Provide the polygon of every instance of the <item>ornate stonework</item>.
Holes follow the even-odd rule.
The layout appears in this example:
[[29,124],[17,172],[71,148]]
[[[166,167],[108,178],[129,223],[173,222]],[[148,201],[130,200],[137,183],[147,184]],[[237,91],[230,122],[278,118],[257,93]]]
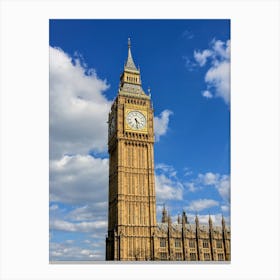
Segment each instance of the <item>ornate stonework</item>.
[[106,239],[106,260],[136,261],[159,260],[190,261],[194,260],[207,261],[221,261],[230,260],[230,228],[225,225],[224,218],[221,227],[213,226],[209,216],[209,226],[200,226],[197,218],[195,225],[189,225],[185,213],[178,219],[177,223],[172,223],[164,208],[162,223],[156,223],[156,200],[154,170],[154,141],[153,110],[150,96],[146,95],[142,88],[140,70],[136,68],[132,57],[129,40],[127,61],[120,79],[120,86],[118,94],[112,105],[108,120],[109,126],[108,148],[110,160],[109,167],[109,199],[108,222],[108,235]]

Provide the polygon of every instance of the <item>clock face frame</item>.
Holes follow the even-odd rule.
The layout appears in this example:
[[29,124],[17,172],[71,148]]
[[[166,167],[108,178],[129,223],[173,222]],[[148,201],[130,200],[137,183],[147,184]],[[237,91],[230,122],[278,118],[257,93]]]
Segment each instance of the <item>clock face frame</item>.
[[136,111],[131,111],[127,114],[126,119],[127,124],[133,129],[136,130],[140,130],[144,128],[145,128],[147,121],[146,122],[146,117],[139,111],[134,110]]
[[147,112],[134,108],[136,109],[132,108],[130,109],[126,109],[125,118],[125,130],[137,131],[142,132],[147,132]]

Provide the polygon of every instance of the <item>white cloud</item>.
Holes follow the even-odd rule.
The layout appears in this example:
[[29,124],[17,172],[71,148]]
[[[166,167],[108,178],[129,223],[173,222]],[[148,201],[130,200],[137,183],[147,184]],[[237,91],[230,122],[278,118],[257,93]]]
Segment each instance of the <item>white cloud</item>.
[[194,182],[188,182],[186,183],[185,184],[186,188],[187,186],[188,191],[193,192],[195,192],[197,189]]
[[67,214],[67,218],[71,220],[72,221],[86,221],[95,220],[96,218],[100,219],[101,218],[105,220],[106,219],[108,202],[103,201],[105,202],[97,202],[90,205],[85,205],[74,209]]
[[183,185],[177,177],[177,172],[174,168],[173,166],[165,164],[166,163],[160,163],[155,165],[155,184],[156,190],[157,202],[162,203],[168,200],[182,200],[183,198]]
[[[100,242],[98,248],[94,249],[85,247],[75,246],[73,244],[65,242],[66,243],[57,243],[51,242],[50,245],[50,251],[49,253],[51,262],[52,261],[93,261],[104,260],[104,252],[103,247],[105,246],[104,242]],[[85,246],[87,245],[86,243]]]
[[194,57],[196,61],[199,65],[201,67],[205,65],[207,61],[207,60],[211,55],[212,57],[212,51],[211,51],[207,49],[201,52],[197,51],[194,51]]
[[154,118],[154,126],[155,140],[158,141],[159,141],[160,137],[166,134],[167,130],[168,130],[169,118],[173,113],[173,112],[169,110],[165,110],[161,112],[161,114],[157,117],[156,115]]
[[206,90],[202,92],[202,96],[203,96],[209,99],[214,97],[213,96],[212,93],[208,90]]
[[107,128],[107,118],[111,103],[111,101],[107,100],[103,93],[108,87],[107,82],[98,78],[94,70],[85,68],[86,66],[81,64],[79,59],[74,60],[67,54],[60,49],[56,48],[50,47],[50,158],[58,158],[66,154],[85,154],[92,149],[101,152],[106,150]]
[[[204,79],[206,84],[207,90],[203,90],[202,96],[206,98],[210,98],[214,97],[218,98],[222,98],[227,105],[230,101],[230,40],[225,42],[218,40],[213,39],[211,43],[210,48],[202,51],[194,51],[194,59],[197,66],[202,67],[206,66],[209,60],[210,66],[205,75]],[[188,58],[187,63],[187,67],[190,71],[195,66]],[[191,65],[191,67],[188,66]]]
[[203,184],[208,185],[215,185],[218,181],[220,175],[219,174],[215,174],[211,172],[208,172],[204,174],[200,174],[199,173],[198,178]]
[[222,205],[221,208],[222,212],[228,212],[229,210],[229,205]]
[[171,177],[176,177],[177,173],[177,172],[174,168],[173,166],[162,163],[158,163],[160,164],[156,164],[155,168],[157,172],[162,172],[169,173],[167,174]]
[[50,221],[50,230],[55,230],[73,232],[90,232],[94,231],[98,229],[103,229],[107,227],[107,222],[105,221],[101,221],[83,222],[75,223],[63,220],[57,220],[55,219]]
[[50,160],[50,201],[56,201],[75,204],[101,203],[107,201],[108,183],[108,159],[95,158],[88,155],[75,155],[71,156],[64,156],[58,160]]
[[185,177],[192,175],[193,173],[190,168],[186,167],[184,169],[184,176],[187,176]]
[[205,82],[211,87],[215,89],[215,97],[222,97],[227,105],[229,103],[230,95],[230,65],[228,61],[224,61],[210,68],[206,74],[205,78]]
[[[211,218],[214,225],[215,226],[219,226],[221,225],[222,215],[220,214],[212,214],[210,213]],[[198,214],[197,216],[199,220],[199,223],[202,224],[207,225],[209,222],[209,214],[202,215]],[[187,217],[189,222],[193,224],[195,223],[195,219],[196,215],[194,214],[188,214]],[[227,225],[230,225],[230,217],[228,216],[224,216],[225,221]]]
[[224,203],[229,206],[230,200],[230,176],[228,175],[224,175],[217,173],[209,172],[207,172],[203,174],[198,174],[197,178],[195,178],[187,182],[184,182],[184,185],[189,192],[195,192],[199,190],[203,190],[203,188],[208,187],[214,187],[218,192],[221,198],[223,199]]
[[155,181],[156,191],[157,201],[177,200],[182,200],[183,198],[183,189],[181,184],[175,179],[173,180],[169,178],[165,175],[164,174],[160,174],[155,176]]
[[224,175],[220,178],[219,182],[216,185],[216,187],[220,195],[226,202],[230,202],[230,180],[229,176],[225,175]]
[[192,201],[191,202],[187,208],[188,211],[199,211],[219,205],[218,201],[217,201],[210,199],[201,199]]
[[224,60],[222,59],[229,60],[230,58],[230,40],[228,40],[225,42],[224,42],[220,40],[215,40],[215,38],[212,42],[212,48],[214,52],[214,55],[217,60],[219,59]]

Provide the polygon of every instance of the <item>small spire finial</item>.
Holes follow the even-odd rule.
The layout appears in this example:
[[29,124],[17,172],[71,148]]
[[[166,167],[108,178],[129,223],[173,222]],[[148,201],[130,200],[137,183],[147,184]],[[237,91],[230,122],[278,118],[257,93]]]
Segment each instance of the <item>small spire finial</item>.
[[180,224],[181,224],[182,221],[181,218],[180,214],[178,212],[177,223]]
[[131,46],[131,41],[129,37],[128,39],[128,48],[132,47]]
[[167,210],[166,212],[165,204],[163,204],[162,217],[162,222],[164,223],[168,221]]
[[199,221],[197,213],[196,212],[195,222],[198,226],[199,222]]

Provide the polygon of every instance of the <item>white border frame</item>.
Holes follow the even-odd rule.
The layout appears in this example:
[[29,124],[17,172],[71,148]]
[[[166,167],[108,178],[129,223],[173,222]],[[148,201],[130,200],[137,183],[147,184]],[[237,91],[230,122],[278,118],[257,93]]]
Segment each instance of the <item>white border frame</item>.
[[[1,28],[1,191],[1,234],[0,253],[1,279],[124,279],[279,279],[279,146],[279,9],[278,0],[240,1],[182,1],[178,0],[170,1],[121,1],[117,0],[89,1],[50,1],[2,0],[0,12]],[[231,127],[231,194],[232,262],[228,265],[117,265],[49,265],[48,254],[48,55],[49,18],[201,18],[224,18],[231,19],[232,66]]]

